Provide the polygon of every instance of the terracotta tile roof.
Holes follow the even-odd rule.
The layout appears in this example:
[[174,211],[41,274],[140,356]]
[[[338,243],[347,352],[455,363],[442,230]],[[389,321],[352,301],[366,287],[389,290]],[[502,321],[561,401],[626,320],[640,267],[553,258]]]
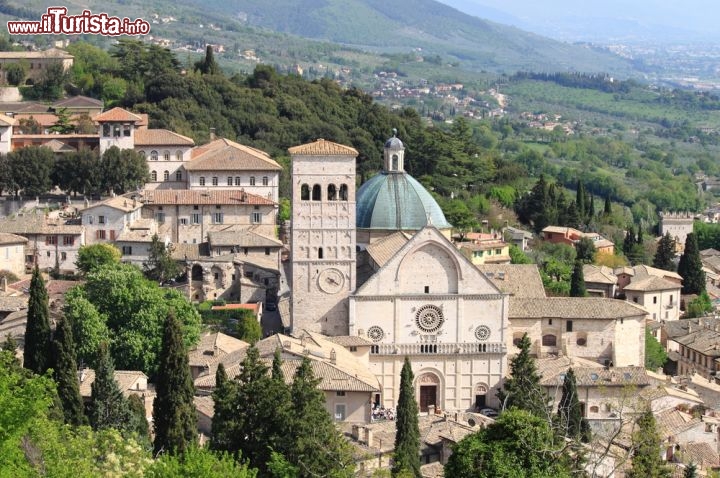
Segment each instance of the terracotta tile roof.
[[260,308],[258,303],[249,303],[247,304],[230,304],[214,306],[211,307],[211,310],[237,310],[239,309],[252,311],[256,316]]
[[[114,377],[124,395],[128,396],[133,393],[146,392],[149,388],[145,388],[141,385],[139,389],[136,386],[138,382],[147,383],[147,376],[141,371],[129,371],[115,370]],[[95,370],[87,368],[78,372],[78,378],[80,381],[80,393],[82,397],[90,397],[91,393],[91,385],[95,379]]]
[[120,195],[118,196],[112,197],[95,203],[81,210],[84,211],[88,211],[98,207],[105,206],[125,212],[131,212],[141,208],[143,205],[141,201],[134,200],[128,195]]
[[0,125],[5,126],[12,126],[16,123],[15,119],[4,114],[0,114]]
[[76,95],[71,97],[56,101],[52,106],[57,109],[62,108],[92,108],[103,107],[103,101],[96,99],[80,95]]
[[142,122],[142,118],[139,116],[119,107],[116,107],[109,110],[99,114],[92,118],[97,122],[109,121],[116,122]]
[[542,375],[541,384],[546,387],[555,387],[562,384],[568,369],[572,367],[576,377],[577,386],[588,387],[624,387],[630,385],[645,387],[651,384],[644,367],[615,367],[607,368],[587,360],[565,357],[554,358],[540,359],[536,361],[538,372]]
[[675,337],[674,340],[678,343],[694,351],[706,356],[713,357],[720,357],[720,332],[715,332],[714,330],[702,328],[680,337]]
[[642,292],[680,289],[681,285],[678,283],[674,283],[660,277],[654,276],[642,276],[635,276],[629,285],[625,286],[623,290],[630,291],[638,291]]
[[330,336],[326,338],[332,342],[344,347],[359,346],[369,346],[373,344],[372,342],[363,337],[357,336]]
[[49,48],[51,49],[40,51],[0,51],[0,58],[5,59],[34,59],[57,58],[72,59],[74,56],[61,49],[55,48]]
[[397,232],[378,240],[367,246],[366,250],[368,254],[379,267],[383,266],[409,241],[410,237],[409,235],[403,232]]
[[651,267],[646,265],[639,265],[633,267],[634,272],[636,277],[644,275],[647,276],[654,276],[664,278],[669,278],[676,279],[681,281],[682,277],[678,274],[674,272]]
[[71,146],[58,140],[54,139],[42,145],[49,148],[56,153],[73,152],[77,151],[77,148]]
[[0,232],[7,232],[21,235],[30,234],[56,234],[79,235],[83,233],[83,227],[78,224],[73,224],[65,220],[48,218],[43,214],[31,214],[17,215],[0,220]]
[[720,465],[720,457],[716,449],[708,443],[702,442],[689,442],[681,446],[681,455],[684,463],[694,463],[699,465],[703,468],[714,468]]
[[612,269],[605,266],[597,266],[589,264],[585,264],[583,267],[583,275],[586,282],[606,284],[617,284],[617,277],[613,273]]
[[134,143],[136,147],[147,146],[195,146],[194,140],[190,138],[165,129],[137,129],[134,134]]
[[588,297],[582,298],[560,297],[538,298],[519,298],[515,297],[510,299],[509,314],[509,320],[527,318],[556,318],[579,319],[604,319],[609,320],[628,317],[644,316],[648,314],[646,310],[632,303],[615,299]]
[[34,114],[16,114],[14,118],[19,126],[21,120],[27,120],[32,118],[34,120],[43,127],[49,127],[57,123],[58,118],[55,114],[49,113],[38,113]]
[[0,102],[0,110],[4,113],[9,113],[11,112],[16,114],[21,113],[45,113],[49,111],[49,109],[47,105],[41,103],[29,101],[23,101],[19,102]]
[[251,247],[282,247],[282,242],[276,239],[264,236],[248,230],[244,230],[238,231],[233,230],[229,231],[217,231],[208,233],[208,240],[211,246],[228,246]]
[[347,155],[358,156],[358,151],[351,147],[343,145],[322,139],[318,139],[317,141],[289,148],[288,152],[292,155],[328,156]]
[[261,171],[266,170],[279,171],[283,168],[266,153],[260,150],[225,139],[218,139],[193,151],[191,162],[185,163],[185,169],[189,171],[214,171],[218,170],[229,171]]
[[499,288],[502,292],[510,294],[513,298],[542,298],[546,297],[545,291],[542,282],[537,265],[533,264],[485,264],[476,266],[482,273],[492,281],[495,286]]
[[556,226],[548,226],[542,230],[542,232],[546,232],[566,234],[566,235],[570,233],[570,232],[574,232],[579,235],[582,233],[578,230],[573,228]]
[[28,239],[22,236],[10,233],[0,233],[0,245],[23,244],[27,243]]
[[191,366],[203,366],[210,363],[219,363],[222,359],[230,354],[246,349],[249,345],[248,343],[222,333],[208,333],[201,336],[200,341],[189,353],[189,362]]
[[27,308],[28,302],[28,297],[24,295],[20,296],[0,296],[0,311],[7,312],[14,311],[18,311]]
[[476,242],[464,242],[459,244],[459,249],[465,249],[471,251],[480,251],[491,250],[497,248],[503,248],[509,245],[505,241],[501,240],[481,240]]
[[685,413],[673,408],[661,412],[656,414],[655,415],[658,432],[662,439],[667,439],[670,437],[675,437],[681,433],[691,429],[696,426],[703,423],[701,419],[693,417],[693,415]]
[[169,205],[225,205],[236,204],[259,205],[275,205],[276,203],[271,200],[258,195],[236,190],[155,190],[142,192],[146,204]]
[[193,402],[197,411],[202,414],[211,419],[214,415],[214,401],[211,395],[204,395],[202,396],[197,396],[193,397]]

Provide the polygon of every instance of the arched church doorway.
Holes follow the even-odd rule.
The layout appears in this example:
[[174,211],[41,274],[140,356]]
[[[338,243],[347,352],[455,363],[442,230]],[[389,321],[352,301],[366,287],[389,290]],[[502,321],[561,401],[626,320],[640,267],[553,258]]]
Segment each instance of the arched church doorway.
[[486,401],[486,397],[488,389],[488,385],[484,383],[480,383],[475,386],[475,403],[474,403],[476,411],[486,407],[487,406]]
[[420,412],[428,412],[430,407],[437,408],[439,403],[440,383],[440,378],[434,373],[430,372],[426,372],[419,375],[417,382],[418,404],[419,404]]

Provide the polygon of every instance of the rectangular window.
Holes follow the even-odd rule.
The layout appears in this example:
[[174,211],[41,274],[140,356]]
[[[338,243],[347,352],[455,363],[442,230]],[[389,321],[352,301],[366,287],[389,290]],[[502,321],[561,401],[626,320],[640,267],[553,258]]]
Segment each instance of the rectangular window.
[[116,231],[114,230],[110,230],[109,233],[110,240],[115,240],[116,236]]
[[223,222],[223,213],[214,213],[213,216],[213,222],[216,224],[222,224]]
[[57,236],[53,236],[49,235],[47,236],[46,237],[46,244],[51,245],[57,245]]
[[180,224],[183,225],[187,225],[188,223],[188,219],[186,218],[180,218]]
[[191,216],[191,223],[194,224],[200,224],[201,222],[201,215],[198,213],[193,213]]
[[254,224],[258,224],[262,222],[262,213],[257,212],[253,212],[251,216],[251,222]]
[[165,222],[165,213],[163,212],[157,212],[155,215],[156,221],[160,224],[164,224]]
[[495,252],[496,255],[501,255],[501,251],[502,253],[501,249],[496,249]]
[[102,240],[106,239],[106,231],[101,229],[96,231],[96,239],[100,239]]
[[212,185],[214,186],[218,186],[218,177],[212,177]]
[[86,220],[87,224],[93,224],[94,220],[94,217],[91,215],[86,215]]
[[336,391],[336,396],[346,396],[346,392],[344,391]]
[[267,247],[265,249],[265,255],[270,255],[270,249],[271,248]]
[[573,321],[571,320],[567,320],[566,323],[566,331],[568,332],[572,332],[573,330]]
[[235,177],[235,186],[240,186],[241,184],[241,178],[239,177]]
[[430,287],[428,286],[424,286],[424,292],[425,294],[429,294],[430,292]]
[[269,178],[266,176],[265,175],[262,179],[262,182],[263,186],[268,186],[269,182]]
[[199,185],[201,186],[205,186],[205,179],[204,177],[200,177],[199,180]]
[[335,407],[335,420],[337,421],[341,421],[345,420],[346,414],[346,408],[345,404],[336,404]]
[[131,126],[128,124],[124,124],[123,127],[123,135],[126,137],[130,137],[131,135]]
[[232,186],[233,184],[233,178],[230,176],[228,176],[227,179],[227,184],[228,186]]
[[61,261],[66,261],[67,259],[67,253],[65,252],[61,252]]
[[123,246],[122,249],[122,254],[125,255],[132,255],[132,247],[130,246]]
[[657,304],[657,296],[653,296],[653,304]]
[[255,177],[253,176],[251,176],[249,182],[250,186],[255,186]]
[[74,245],[74,237],[72,236],[63,236],[63,245],[67,246],[71,246]]
[[98,224],[104,224],[106,223],[106,219],[104,215],[103,217],[102,215],[98,217]]

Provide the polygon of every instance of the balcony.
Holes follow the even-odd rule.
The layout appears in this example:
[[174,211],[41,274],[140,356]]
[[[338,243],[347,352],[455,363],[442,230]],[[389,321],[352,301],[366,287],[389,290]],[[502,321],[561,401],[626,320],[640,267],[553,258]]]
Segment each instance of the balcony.
[[374,345],[371,349],[372,355],[466,355],[489,354],[502,354],[506,353],[506,347],[504,343],[481,343],[439,343],[407,344],[380,344]]

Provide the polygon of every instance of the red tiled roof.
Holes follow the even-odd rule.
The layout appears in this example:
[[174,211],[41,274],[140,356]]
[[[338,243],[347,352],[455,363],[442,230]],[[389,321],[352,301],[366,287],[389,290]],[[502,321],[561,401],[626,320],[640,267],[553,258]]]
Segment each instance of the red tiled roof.
[[255,303],[253,304],[228,304],[221,306],[212,306],[211,310],[235,310],[239,309],[250,310],[257,315],[259,307],[259,304]]
[[263,151],[225,139],[219,139],[197,148],[192,152],[192,160],[185,165],[186,170],[190,171],[235,170],[282,170],[281,166]]
[[134,138],[135,146],[194,146],[194,142],[191,138],[163,129],[139,129],[135,131]]
[[80,95],[75,96],[56,101],[53,105],[53,107],[58,108],[92,108],[103,107],[103,102],[104,101]]
[[155,190],[151,191],[146,191],[143,196],[148,204],[171,205],[232,204],[265,205],[275,205],[275,202],[260,196],[242,191],[234,190]]
[[354,148],[322,139],[318,139],[317,141],[289,148],[288,150],[291,155],[311,155],[326,156],[349,155],[357,156],[359,153]]
[[105,121],[112,121],[135,122],[141,122],[143,118],[119,107],[115,107],[98,115],[96,115],[93,119],[98,122]]

